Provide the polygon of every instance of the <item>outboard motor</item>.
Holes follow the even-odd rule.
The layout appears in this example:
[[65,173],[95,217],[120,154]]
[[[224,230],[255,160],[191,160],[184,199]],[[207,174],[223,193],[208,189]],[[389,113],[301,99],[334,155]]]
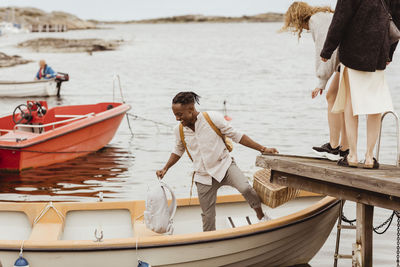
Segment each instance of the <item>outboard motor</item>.
[[65,81],[69,81],[69,74],[60,72],[57,72],[55,79],[57,81],[63,82]]
[[69,81],[69,74],[60,72],[57,72],[55,79],[55,80],[57,84],[57,96],[60,97],[60,93],[62,81],[63,82]]

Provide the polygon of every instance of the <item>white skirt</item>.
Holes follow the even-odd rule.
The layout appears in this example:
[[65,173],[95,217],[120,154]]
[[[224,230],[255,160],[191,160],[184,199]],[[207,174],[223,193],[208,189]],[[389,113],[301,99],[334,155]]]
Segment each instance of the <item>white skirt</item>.
[[346,100],[347,87],[349,88],[352,103],[353,115],[374,114],[382,113],[388,111],[393,111],[393,106],[390,93],[383,70],[378,70],[374,72],[369,72],[354,70],[340,63],[340,76],[338,93],[332,110],[333,113],[339,113],[344,111]]

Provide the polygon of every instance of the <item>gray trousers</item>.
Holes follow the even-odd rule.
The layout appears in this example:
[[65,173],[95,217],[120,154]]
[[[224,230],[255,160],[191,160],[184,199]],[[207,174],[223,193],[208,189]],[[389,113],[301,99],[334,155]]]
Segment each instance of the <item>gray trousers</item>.
[[261,207],[261,203],[260,199],[255,191],[249,183],[248,180],[237,166],[233,160],[231,165],[228,169],[223,179],[220,183],[214,179],[212,179],[212,185],[206,185],[196,182],[196,186],[197,188],[200,205],[202,212],[203,231],[212,231],[216,229],[215,222],[216,213],[215,208],[216,204],[217,192],[220,187],[224,185],[228,185],[233,187],[237,189],[243,196],[246,199],[252,209]]

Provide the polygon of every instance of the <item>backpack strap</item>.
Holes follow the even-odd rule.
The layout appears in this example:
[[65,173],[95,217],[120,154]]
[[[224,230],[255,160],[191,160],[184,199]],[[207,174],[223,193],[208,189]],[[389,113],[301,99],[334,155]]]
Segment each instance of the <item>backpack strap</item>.
[[180,138],[183,145],[187,153],[187,154],[191,160],[192,162],[193,160],[188,150],[187,145],[185,141],[183,127],[182,122],[179,126]]
[[229,152],[231,152],[233,148],[233,146],[231,140],[227,140],[226,136],[222,134],[222,133],[219,128],[217,128],[215,124],[213,122],[209,116],[207,112],[202,112],[202,113],[204,117],[208,123],[217,134],[218,135],[221,137],[225,145]]
[[171,204],[169,206],[169,213],[170,217],[169,220],[172,224],[172,220],[176,212],[177,206],[177,201],[174,192],[172,190],[165,182],[161,181],[160,182],[160,183],[163,188],[167,188],[171,195],[172,199]]
[[213,122],[209,116],[207,112],[202,112],[202,113],[204,117],[208,123],[213,129],[224,141],[225,144],[225,139],[223,134],[221,133],[220,129],[216,127],[216,126]]
[[[189,152],[185,141],[183,129],[183,125],[181,123],[179,127],[180,137],[181,141],[186,150],[187,154],[193,163],[193,160]],[[190,191],[189,206],[191,203],[192,193],[194,181],[195,171],[193,171],[192,178],[191,186]]]

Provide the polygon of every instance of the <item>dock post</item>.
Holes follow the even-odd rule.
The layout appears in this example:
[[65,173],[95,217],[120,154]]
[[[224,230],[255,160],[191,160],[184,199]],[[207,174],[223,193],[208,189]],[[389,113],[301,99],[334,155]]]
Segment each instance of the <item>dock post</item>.
[[357,244],[361,246],[361,251],[362,267],[372,267],[373,265],[372,258],[373,260],[373,225],[372,227],[374,206],[372,206],[360,203],[357,203],[357,227],[356,240]]

